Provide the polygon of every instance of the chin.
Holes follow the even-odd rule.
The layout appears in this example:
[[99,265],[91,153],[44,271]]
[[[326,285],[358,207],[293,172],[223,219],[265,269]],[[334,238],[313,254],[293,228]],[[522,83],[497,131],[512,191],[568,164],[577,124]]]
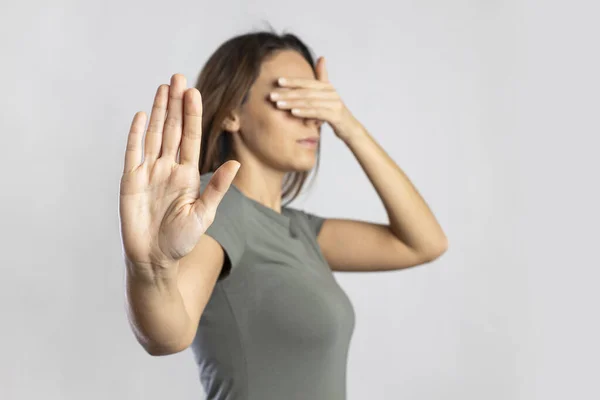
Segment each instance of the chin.
[[313,165],[305,167],[294,169],[293,173],[294,172],[310,172],[314,167],[314,165]]
[[298,159],[294,164],[291,169],[295,171],[296,172],[308,172],[312,170],[315,166],[316,164],[316,158],[312,157],[309,159]]
[[279,164],[281,169],[287,172],[309,172],[316,166],[317,158],[316,153],[311,154],[307,154],[307,152],[290,154],[286,157],[281,160]]
[[286,172],[290,173],[295,172],[309,172],[315,167],[315,163],[311,163],[296,163],[292,165],[287,165],[286,169],[285,167]]

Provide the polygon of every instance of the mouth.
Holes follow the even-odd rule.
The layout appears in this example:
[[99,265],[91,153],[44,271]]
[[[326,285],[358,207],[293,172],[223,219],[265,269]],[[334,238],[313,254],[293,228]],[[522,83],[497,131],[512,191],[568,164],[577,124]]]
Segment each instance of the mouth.
[[305,144],[310,144],[315,145],[319,143],[319,137],[306,137],[308,138],[301,139],[296,142],[300,143]]
[[306,148],[313,149],[313,150],[317,148],[319,144],[319,137],[308,137],[297,141],[300,145]]

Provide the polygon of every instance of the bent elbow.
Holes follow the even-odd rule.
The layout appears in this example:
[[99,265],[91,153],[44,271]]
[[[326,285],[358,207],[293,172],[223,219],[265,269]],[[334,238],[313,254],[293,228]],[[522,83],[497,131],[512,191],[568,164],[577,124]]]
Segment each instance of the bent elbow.
[[427,257],[427,261],[433,261],[437,259],[443,255],[448,249],[448,241],[446,240],[441,244],[439,245],[435,251],[431,252],[429,256]]
[[165,356],[175,354],[184,351],[189,348],[190,344],[170,345],[161,345],[152,343],[150,344],[143,344],[142,346],[146,352],[148,354],[154,357]]

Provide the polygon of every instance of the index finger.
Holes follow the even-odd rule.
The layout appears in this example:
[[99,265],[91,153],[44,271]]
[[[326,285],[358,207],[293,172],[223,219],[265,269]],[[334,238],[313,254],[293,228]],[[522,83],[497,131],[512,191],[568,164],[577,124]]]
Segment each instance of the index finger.
[[201,147],[202,127],[202,100],[200,92],[195,88],[189,88],[184,94],[183,128],[180,149],[180,164],[189,164],[198,167]]

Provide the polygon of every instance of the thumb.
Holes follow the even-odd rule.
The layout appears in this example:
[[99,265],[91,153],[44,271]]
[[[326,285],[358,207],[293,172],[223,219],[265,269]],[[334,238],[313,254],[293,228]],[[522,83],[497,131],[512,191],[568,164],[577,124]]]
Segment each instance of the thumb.
[[[232,160],[223,164],[215,171],[200,197],[194,204],[194,210],[200,219],[204,222],[213,220],[218,206],[226,193],[229,189],[241,165],[239,162]],[[209,224],[205,224],[205,229],[208,228]]]
[[322,55],[318,60],[316,64],[315,71],[316,69],[316,76],[319,81],[328,82],[329,82],[328,78],[328,74],[325,63],[325,59]]

